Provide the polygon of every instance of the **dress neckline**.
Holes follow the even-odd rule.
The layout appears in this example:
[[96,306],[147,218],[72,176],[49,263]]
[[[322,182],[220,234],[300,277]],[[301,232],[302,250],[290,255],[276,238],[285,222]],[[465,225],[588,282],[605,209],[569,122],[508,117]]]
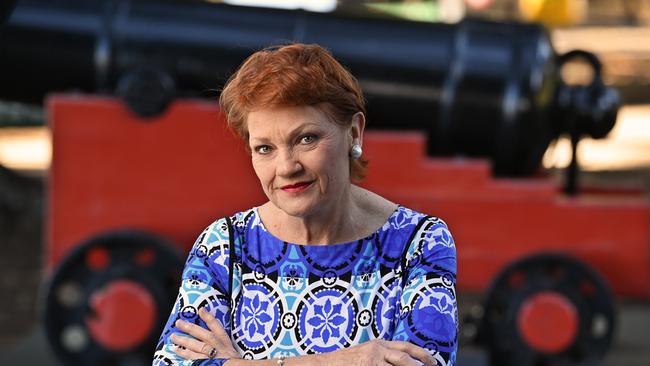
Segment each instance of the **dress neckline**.
[[270,237],[276,241],[290,245],[305,247],[316,248],[322,247],[326,248],[331,247],[340,247],[359,243],[357,242],[362,241],[379,234],[385,227],[391,223],[404,208],[401,204],[397,204],[397,206],[383,224],[367,236],[346,242],[327,244],[305,244],[288,242],[277,237],[268,230],[262,220],[258,210],[258,206],[253,207],[252,209],[259,227]]

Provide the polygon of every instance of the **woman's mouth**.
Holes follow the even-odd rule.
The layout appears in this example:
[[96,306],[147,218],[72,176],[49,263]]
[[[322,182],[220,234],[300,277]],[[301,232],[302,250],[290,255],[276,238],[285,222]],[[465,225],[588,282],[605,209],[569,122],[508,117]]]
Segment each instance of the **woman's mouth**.
[[282,190],[289,193],[296,193],[301,192],[307,189],[313,182],[314,181],[310,181],[306,182],[299,182],[294,184],[288,185],[281,187]]

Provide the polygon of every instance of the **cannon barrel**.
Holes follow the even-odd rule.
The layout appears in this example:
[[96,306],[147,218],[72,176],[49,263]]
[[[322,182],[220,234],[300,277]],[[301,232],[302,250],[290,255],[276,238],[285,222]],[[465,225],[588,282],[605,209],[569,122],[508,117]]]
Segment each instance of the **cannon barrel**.
[[[187,96],[214,96],[230,74],[251,52],[270,45],[290,41],[320,44],[327,47],[358,79],[367,97],[369,128],[425,131],[428,136],[428,154],[438,156],[488,157],[492,160],[495,174],[501,176],[525,176],[536,172],[549,142],[566,131],[575,136],[603,137],[613,127],[620,102],[616,91],[601,84],[598,59],[580,51],[563,58],[557,56],[543,27],[539,25],[466,20],[458,24],[434,24],[273,9],[250,8],[198,2],[154,1],[21,0],[0,35],[0,98],[40,103],[45,94],[52,91],[73,90],[121,95],[135,113],[145,117],[159,114],[172,98]],[[560,64],[575,56],[585,58],[594,65],[594,81],[588,86],[567,86],[559,75]]]

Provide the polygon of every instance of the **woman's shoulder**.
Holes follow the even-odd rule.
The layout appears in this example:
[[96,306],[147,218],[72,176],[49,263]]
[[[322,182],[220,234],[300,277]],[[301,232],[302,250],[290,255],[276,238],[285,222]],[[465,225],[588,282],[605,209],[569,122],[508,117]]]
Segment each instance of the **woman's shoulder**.
[[222,216],[217,218],[210,224],[206,230],[209,229],[218,230],[216,229],[225,230],[228,225],[234,226],[238,226],[245,225],[254,221],[256,222],[259,221],[256,206],[248,209],[241,211],[236,212],[226,216]]
[[407,208],[403,208],[405,216],[413,218],[417,223],[411,234],[407,249],[405,258],[408,264],[414,263],[418,263],[422,266],[429,268],[431,272],[437,272],[442,271],[453,274],[456,274],[456,251],[454,239],[445,221],[439,217],[425,214]]
[[397,207],[389,220],[389,222],[393,228],[401,229],[402,228],[415,228],[419,229],[435,226],[443,227],[448,230],[447,224],[442,218],[418,211],[398,204]]
[[196,241],[198,243],[206,243],[213,242],[220,239],[222,240],[226,240],[238,230],[240,231],[247,227],[251,223],[260,221],[257,219],[256,208],[251,208],[246,210],[237,212],[230,215],[220,217],[211,222],[200,234]]
[[414,227],[411,242],[421,243],[426,242],[430,244],[443,244],[447,246],[453,246],[453,240],[447,224],[442,218],[414,210],[403,206],[399,206],[395,216],[395,220],[399,225],[406,226],[410,226]]

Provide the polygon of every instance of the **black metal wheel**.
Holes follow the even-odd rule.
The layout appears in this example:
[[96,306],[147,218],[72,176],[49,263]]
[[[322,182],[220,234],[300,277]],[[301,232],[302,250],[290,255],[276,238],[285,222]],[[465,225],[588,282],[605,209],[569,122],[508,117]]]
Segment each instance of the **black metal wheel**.
[[605,282],[595,271],[579,261],[560,254],[540,254],[515,262],[500,273],[493,283],[487,295],[480,332],[480,340],[488,349],[492,365],[509,366],[595,365],[604,356],[610,345],[615,324],[615,312],[612,294]]
[[46,289],[44,322],[47,337],[57,356],[67,365],[150,365],[155,345],[177,293],[182,261],[171,245],[161,238],[147,233],[132,231],[120,231],[100,235],[81,244],[66,257],[54,271]]

